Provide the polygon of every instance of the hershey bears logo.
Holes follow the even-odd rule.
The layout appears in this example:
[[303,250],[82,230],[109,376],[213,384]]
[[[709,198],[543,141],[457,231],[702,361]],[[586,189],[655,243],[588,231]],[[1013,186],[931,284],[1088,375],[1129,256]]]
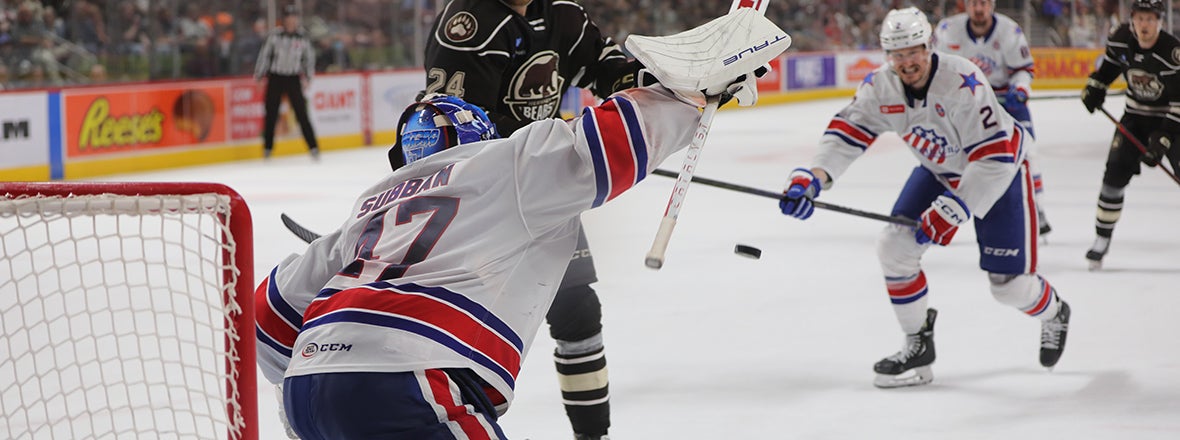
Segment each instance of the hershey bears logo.
[[446,38],[452,42],[459,43],[469,40],[475,36],[478,28],[477,18],[465,11],[457,14],[450,19],[445,25],[443,31]]
[[508,94],[504,101],[509,107],[516,118],[524,120],[539,120],[553,117],[557,114],[562,86],[565,80],[558,74],[559,56],[555,51],[542,51],[529,58],[517,71],[512,78]]
[[1137,99],[1148,100],[1155,100],[1161,97],[1164,87],[1158,76],[1140,69],[1131,69],[1126,72],[1128,86],[1133,94]]

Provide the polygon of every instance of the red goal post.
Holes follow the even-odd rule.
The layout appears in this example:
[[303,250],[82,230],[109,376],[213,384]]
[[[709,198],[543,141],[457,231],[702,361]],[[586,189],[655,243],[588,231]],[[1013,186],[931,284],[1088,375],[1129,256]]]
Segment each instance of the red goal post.
[[211,183],[101,182],[0,182],[0,438],[200,438],[258,439],[253,292],[252,222],[248,207],[240,195],[225,185]]

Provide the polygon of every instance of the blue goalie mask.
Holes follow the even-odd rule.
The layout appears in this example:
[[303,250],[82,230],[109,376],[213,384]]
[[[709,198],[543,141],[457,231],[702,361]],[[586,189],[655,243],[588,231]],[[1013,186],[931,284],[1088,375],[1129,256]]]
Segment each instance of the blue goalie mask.
[[388,155],[393,170],[454,146],[464,144],[499,138],[498,132],[484,110],[457,97],[438,94],[432,94],[409,106],[402,115],[398,124],[398,139]]

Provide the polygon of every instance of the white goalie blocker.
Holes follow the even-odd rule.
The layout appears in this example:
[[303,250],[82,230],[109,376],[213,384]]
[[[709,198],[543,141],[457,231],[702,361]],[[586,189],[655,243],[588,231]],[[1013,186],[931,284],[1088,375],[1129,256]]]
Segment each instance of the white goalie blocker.
[[[704,103],[703,97],[728,92],[734,95],[742,106],[753,105],[756,100],[755,77],[750,74],[778,56],[790,46],[792,38],[755,8],[740,8],[695,28],[673,35],[658,37],[630,35],[624,45],[663,86],[687,98]],[[748,75],[743,82],[736,82],[742,75]]]

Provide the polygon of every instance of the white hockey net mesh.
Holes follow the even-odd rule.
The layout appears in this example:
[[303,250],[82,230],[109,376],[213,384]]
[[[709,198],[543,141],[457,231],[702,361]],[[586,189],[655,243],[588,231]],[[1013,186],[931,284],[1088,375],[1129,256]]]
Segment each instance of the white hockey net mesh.
[[232,220],[229,197],[222,194],[170,195],[9,196],[0,188],[0,397],[0,439],[243,438],[242,400],[256,398],[251,390],[240,390],[237,379],[242,370],[255,365],[240,366],[240,336],[231,323],[243,312],[234,292],[240,273],[234,259],[235,239],[227,225]]

